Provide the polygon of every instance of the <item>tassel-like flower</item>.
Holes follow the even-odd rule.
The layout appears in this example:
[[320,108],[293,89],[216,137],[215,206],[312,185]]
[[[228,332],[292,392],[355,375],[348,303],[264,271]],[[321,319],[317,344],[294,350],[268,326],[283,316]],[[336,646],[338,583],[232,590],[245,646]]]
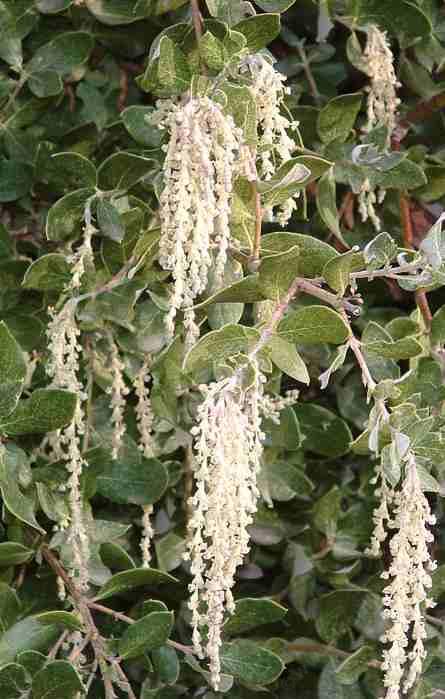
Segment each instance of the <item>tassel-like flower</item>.
[[137,399],[137,403],[135,408],[136,418],[139,434],[139,448],[145,458],[151,458],[154,454],[153,435],[152,433],[154,417],[151,404],[149,383],[150,377],[149,369],[151,364],[151,356],[148,355],[134,380],[134,388]]
[[58,433],[59,437],[60,452],[65,460],[70,474],[68,484],[71,519],[68,537],[68,543],[72,546],[73,558],[73,567],[80,589],[86,590],[88,583],[89,540],[84,521],[82,497],[80,483],[84,461],[81,451],[81,436],[84,432],[85,424],[82,404],[86,397],[83,386],[79,378],[81,345],[78,340],[80,333],[75,317],[75,303],[68,301],[58,314],[52,313],[52,317],[47,327],[49,358],[47,372],[52,377],[54,386],[67,389],[79,396],[72,422]]
[[[296,142],[290,137],[289,132],[297,128],[298,123],[290,120],[283,113],[284,98],[288,91],[284,86],[285,76],[276,71],[270,62],[260,55],[256,54],[247,57],[242,63],[241,72],[250,76],[251,80],[251,89],[257,106],[258,126],[260,131],[258,149],[260,174],[265,180],[269,180],[280,166],[292,158],[297,146]],[[271,208],[264,210],[264,220],[276,221],[282,226],[286,225],[297,205],[294,196],[280,206],[275,216]]]
[[388,147],[390,143],[390,138],[396,124],[397,111],[400,101],[397,96],[397,89],[400,85],[396,76],[393,63],[394,59],[386,34],[375,25],[370,25],[367,35],[367,41],[364,53],[364,61],[367,73],[371,82],[368,92],[367,113],[368,118],[367,127],[368,132],[376,126],[383,125],[388,128]]
[[189,522],[188,558],[191,562],[192,582],[190,586],[191,597],[189,605],[192,612],[193,640],[197,654],[203,658],[204,652],[201,631],[206,629],[205,654],[209,659],[212,685],[217,689],[220,681],[220,658],[221,634],[226,612],[233,613],[234,603],[231,590],[234,584],[236,570],[249,550],[248,526],[252,523],[258,500],[257,477],[262,453],[261,406],[264,379],[254,359],[249,366],[235,372],[231,377],[201,388],[205,398],[198,410],[198,425],[194,428],[196,461],[195,469],[196,491],[191,500],[192,517]]
[[430,573],[435,569],[435,563],[432,559],[428,547],[433,542],[433,536],[429,528],[436,522],[422,489],[413,452],[409,451],[406,459],[404,480],[401,490],[395,495],[393,516],[388,526],[395,531],[390,543],[392,561],[388,571],[381,576],[390,581],[384,591],[384,615],[391,623],[382,640],[391,646],[383,652],[384,661],[382,667],[385,673],[384,682],[387,691],[385,699],[399,699],[401,688],[405,694],[414,684],[422,669],[422,662],[426,655],[424,644],[426,633],[423,609],[435,606],[428,594],[432,582]]
[[[150,458],[154,456],[154,449],[152,429],[153,425],[153,413],[150,398],[150,390],[148,384],[150,378],[149,369],[152,359],[148,354],[143,364],[134,381],[135,392],[138,400],[135,410],[139,434],[139,447],[145,458]],[[142,556],[142,567],[149,567],[151,556],[150,548],[154,533],[151,518],[153,511],[153,505],[147,505],[142,507],[142,533],[140,545]]]
[[108,392],[111,396],[112,418],[113,427],[112,444],[112,458],[117,460],[122,441],[126,428],[124,419],[124,415],[126,404],[126,397],[129,391],[124,379],[124,372],[125,366],[120,357],[118,348],[111,334],[108,337],[110,346],[111,360],[111,364],[112,384]]
[[[164,167],[164,188],[160,198],[161,239],[160,244],[160,263],[164,269],[171,270],[174,281],[174,287],[166,322],[170,336],[174,335],[174,321],[178,310],[183,310],[187,344],[191,345],[199,335],[193,308],[196,297],[205,290],[208,282],[209,269],[215,263],[215,278],[221,277],[225,266],[230,239],[229,223],[234,175],[237,167],[237,159],[243,144],[242,131],[235,126],[232,117],[225,115],[220,105],[207,98],[191,98],[185,105],[177,106],[170,104],[170,111],[165,114],[164,107],[160,107],[163,118],[160,125],[169,130],[170,136]],[[216,249],[216,258],[214,262],[211,253],[212,247]]]

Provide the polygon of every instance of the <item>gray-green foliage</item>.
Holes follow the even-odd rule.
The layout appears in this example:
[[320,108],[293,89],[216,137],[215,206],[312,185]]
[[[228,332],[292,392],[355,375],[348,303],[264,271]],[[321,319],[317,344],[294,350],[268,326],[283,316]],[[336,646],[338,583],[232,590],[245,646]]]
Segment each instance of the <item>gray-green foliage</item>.
[[[262,343],[259,361],[267,378],[266,393],[276,396],[297,388],[301,395],[282,410],[280,425],[266,420],[263,462],[258,481],[262,499],[250,529],[251,549],[237,577],[234,614],[224,623],[221,693],[234,699],[248,699],[265,691],[276,699],[368,699],[382,692],[379,640],[383,631],[381,599],[383,563],[365,555],[373,525],[375,452],[380,452],[385,476],[395,488],[403,477],[403,460],[395,455],[395,441],[403,435],[416,457],[422,486],[437,517],[434,551],[439,566],[432,579],[438,619],[445,605],[445,548],[440,519],[444,477],[445,235],[440,217],[445,205],[445,156],[440,108],[444,103],[445,27],[441,0],[345,0],[259,0],[255,3],[227,0],[201,1],[202,31],[196,37],[187,0],[0,0],[0,494],[0,696],[5,699],[73,697],[112,698],[106,676],[121,696],[163,699],[198,695],[213,699],[206,662],[193,657],[187,604],[190,565],[183,560],[192,480],[192,429],[201,395],[198,386],[233,372],[260,341],[264,321],[299,279],[284,315]],[[195,304],[201,337],[186,350],[179,316],[176,338],[170,343],[164,325],[173,280],[159,264],[159,200],[167,135],[153,120],[158,98],[181,99],[190,94],[211,96],[232,116],[251,149],[258,143],[257,104],[238,66],[246,54],[273,55],[290,88],[285,112],[299,123],[295,156],[280,166],[272,178],[253,184],[242,176],[235,182],[230,223],[234,240],[222,285],[211,282]],[[49,375],[48,322],[73,295],[78,296],[75,317],[79,328],[80,378],[85,390],[86,427],[79,441],[86,463],[79,486],[90,551],[90,608],[69,589],[65,601],[59,595],[57,561],[70,575],[74,557],[66,526],[72,507],[66,485],[71,473],[60,451],[60,436],[76,415],[80,391],[53,383]],[[403,100],[398,126],[389,149],[384,127],[365,131],[367,84],[363,50],[370,23],[388,32]],[[110,336],[118,349],[128,390],[124,419],[127,431],[117,460],[111,459],[112,425],[110,394],[116,381],[110,359]],[[430,697],[444,686],[443,624],[427,624],[425,673],[412,697]],[[156,454],[138,450],[135,379],[147,357]],[[256,223],[255,190],[263,207],[277,206],[296,195],[298,206],[285,230],[265,222],[257,259],[252,259]],[[381,231],[359,217],[357,200],[366,182],[387,192],[377,207]],[[150,569],[142,566],[140,543],[142,507],[152,508],[155,535]],[[92,251],[78,289],[73,284],[73,254],[80,248],[87,223],[94,225]],[[375,387],[357,366],[351,332],[361,339],[360,351]],[[388,422],[379,424],[378,409],[388,409]],[[88,613],[100,633],[91,640]]]

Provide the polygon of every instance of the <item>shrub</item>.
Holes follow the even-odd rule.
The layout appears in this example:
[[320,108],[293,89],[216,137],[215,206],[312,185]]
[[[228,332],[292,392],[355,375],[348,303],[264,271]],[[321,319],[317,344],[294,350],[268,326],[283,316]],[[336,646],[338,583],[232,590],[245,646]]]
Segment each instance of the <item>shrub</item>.
[[444,475],[445,267],[443,122],[443,6],[436,0],[256,1],[206,0],[2,0],[1,74],[0,247],[0,487],[3,504],[0,549],[0,683],[5,699],[65,697],[163,699],[185,696],[249,698],[265,692],[277,698],[354,699],[440,696],[444,683],[443,623],[440,604],[445,588],[445,563],[440,518]]

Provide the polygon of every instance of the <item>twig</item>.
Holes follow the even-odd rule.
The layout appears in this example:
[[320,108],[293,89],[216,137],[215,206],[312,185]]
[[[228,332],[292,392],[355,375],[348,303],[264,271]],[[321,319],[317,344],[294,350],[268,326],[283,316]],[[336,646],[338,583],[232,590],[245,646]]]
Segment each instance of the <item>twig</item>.
[[128,273],[136,262],[135,258],[133,256],[120,270],[115,276],[102,286],[90,292],[72,298],[72,300],[76,305],[82,301],[92,298],[94,298],[103,293],[109,292],[120,285],[128,281]]
[[195,33],[198,44],[201,39],[203,32],[203,26],[202,19],[199,7],[199,0],[190,0],[192,19]]
[[256,183],[251,183],[254,191],[255,205],[255,234],[252,251],[252,254],[249,261],[249,270],[254,273],[258,270],[260,259],[261,238],[262,226],[262,220],[263,214],[261,204],[261,195],[257,187]]
[[66,629],[59,637],[57,641],[48,653],[47,656],[47,664],[50,660],[54,660],[57,656],[59,651],[66,639],[69,634],[69,633]]
[[[129,624],[133,624],[137,621],[128,616],[123,613],[119,612],[93,601],[87,601],[88,606],[93,610],[97,611]],[[194,655],[194,648],[190,646],[187,646],[170,639],[168,639],[167,644],[185,654]]]
[[310,63],[307,58],[307,55],[303,45],[303,42],[299,42],[297,46],[297,50],[301,60],[303,69],[310,88],[311,93],[313,98],[315,102],[319,105],[321,101],[321,96],[311,70]]
[[71,577],[67,573],[58,559],[45,544],[41,549],[42,555],[57,576],[61,578],[69,591],[75,606],[83,622],[87,635],[89,635],[91,644],[100,669],[104,685],[105,695],[105,699],[116,699],[112,681],[109,675],[109,670],[108,663],[111,662],[109,658],[102,638],[96,626],[89,607],[89,602],[82,594]]
[[120,79],[119,83],[120,89],[117,102],[117,108],[119,112],[122,112],[126,105],[128,97],[129,87],[128,73],[121,64],[120,71]]
[[353,303],[321,288],[314,284],[314,280],[310,281],[299,277],[295,282],[299,290],[317,298],[327,303],[340,311],[342,309],[355,316],[360,315],[360,307]]
[[349,345],[354,354],[362,372],[362,378],[364,386],[371,392],[376,388],[376,384],[372,377],[364,356],[361,350],[361,342],[356,338],[351,329],[351,335],[349,339]]
[[[409,200],[403,192],[400,196],[400,209],[404,243],[405,247],[412,249],[414,248],[414,239],[413,230]],[[418,289],[414,292],[416,304],[422,316],[424,323],[426,332],[429,333],[431,329],[432,315],[429,305],[427,295],[425,289]]]

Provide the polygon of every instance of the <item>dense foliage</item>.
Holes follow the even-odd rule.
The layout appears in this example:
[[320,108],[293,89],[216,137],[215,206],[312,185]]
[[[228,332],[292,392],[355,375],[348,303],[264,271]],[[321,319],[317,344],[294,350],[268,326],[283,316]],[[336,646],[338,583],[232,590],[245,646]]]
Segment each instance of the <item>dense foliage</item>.
[[231,697],[249,699],[263,693],[276,699],[440,698],[445,687],[445,541],[441,524],[445,478],[445,231],[441,231],[445,197],[444,119],[445,7],[440,0],[166,0],[0,0],[0,494],[0,686],[2,699]]

